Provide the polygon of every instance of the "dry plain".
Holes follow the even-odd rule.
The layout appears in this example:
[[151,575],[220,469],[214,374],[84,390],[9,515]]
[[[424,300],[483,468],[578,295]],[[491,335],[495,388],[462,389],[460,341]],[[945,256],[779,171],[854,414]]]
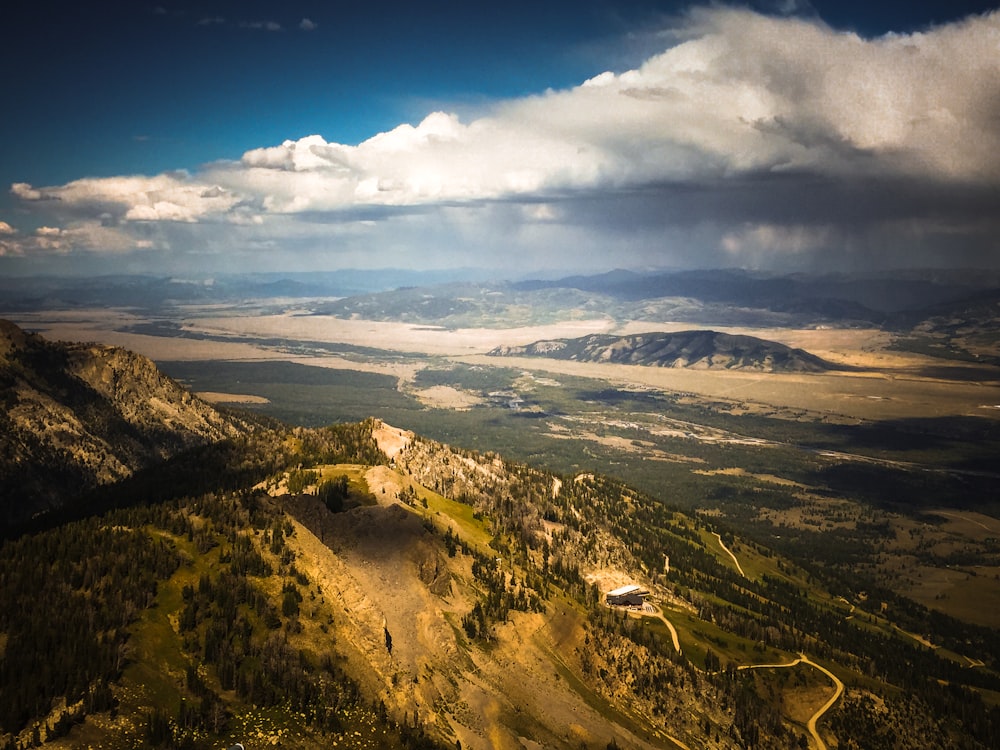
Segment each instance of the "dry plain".
[[[149,335],[127,330],[150,319],[122,309],[12,315],[13,322],[55,340],[94,341],[128,348],[154,360],[235,361],[280,360],[331,368],[383,373],[397,377],[403,389],[430,360],[452,360],[474,365],[511,367],[534,373],[551,373],[601,379],[610,383],[681,393],[748,406],[758,412],[795,412],[832,421],[872,420],[956,416],[973,416],[1000,419],[1000,385],[994,369],[982,367],[982,379],[968,379],[977,367],[969,364],[962,380],[925,376],[937,362],[934,358],[891,350],[892,336],[881,330],[779,329],[724,329],[731,333],[746,333],[800,348],[856,370],[800,374],[768,373],[740,370],[662,368],[511,357],[491,358],[486,353],[499,345],[521,345],[544,339],[579,337],[591,333],[630,333],[677,330],[693,326],[661,323],[619,323],[609,318],[568,321],[551,325],[451,330],[408,323],[351,320],[293,312],[260,316],[214,315],[201,308],[179,322],[186,338]],[[308,343],[345,345],[426,357],[351,357],[309,348]],[[427,396],[437,408],[468,408],[471,395],[439,389]],[[284,339],[286,346],[263,342]]]

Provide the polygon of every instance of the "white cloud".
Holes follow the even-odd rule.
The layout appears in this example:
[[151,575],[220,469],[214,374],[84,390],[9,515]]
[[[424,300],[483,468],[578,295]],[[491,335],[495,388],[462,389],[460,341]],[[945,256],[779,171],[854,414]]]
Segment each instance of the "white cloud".
[[10,193],[21,200],[30,201],[37,201],[43,198],[41,191],[33,189],[30,184],[24,183],[14,183],[11,187]]
[[299,29],[303,31],[312,31],[318,28],[318,24],[310,19],[308,18],[303,18],[299,24]]
[[5,221],[0,221],[0,235],[12,235],[16,233],[16,231],[10,224]]
[[177,221],[192,222],[211,216],[225,213],[237,205],[239,198],[217,185],[210,185],[191,178],[183,172],[151,176],[128,176],[108,178],[88,178],[74,181],[58,187],[35,189],[29,185],[17,184],[12,187],[12,192],[25,201],[52,201],[70,211],[93,212],[95,217],[120,218],[126,221]]
[[[283,230],[292,242],[330,232],[331,222],[353,221],[352,212],[367,211],[366,221],[384,221],[391,211],[422,211],[411,223],[437,221],[435,233],[456,227],[452,206],[481,207],[494,202],[524,202],[523,209],[503,220],[525,222],[550,232],[593,219],[566,202],[661,189],[629,206],[642,208],[642,221],[663,214],[680,223],[717,222],[716,249],[735,255],[801,255],[820,251],[843,238],[834,200],[809,202],[813,184],[845,185],[843,203],[873,226],[880,221],[864,197],[879,194],[872,181],[1000,189],[1000,91],[1000,12],[913,34],[866,39],[808,20],[770,17],[729,7],[693,10],[682,27],[671,31],[673,45],[632,71],[599,73],[577,87],[501,103],[480,117],[464,122],[448,112],[433,112],[415,126],[406,123],[351,147],[315,135],[245,152],[240,161],[214,163],[197,172],[82,180],[43,189],[19,182],[10,188],[15,197],[79,218],[107,214],[123,230],[150,223],[229,225],[245,242],[252,230],[280,244]],[[694,190],[719,189],[719,200],[702,200],[688,217],[682,213],[685,185]],[[898,198],[887,221],[917,211]],[[815,218],[781,216],[797,207],[809,207]],[[266,218],[301,217],[296,232],[291,221],[266,222]],[[281,30],[274,22],[254,22],[253,28]],[[605,208],[604,221],[614,223],[619,217]],[[304,18],[300,29],[316,28]]]
[[20,258],[25,256],[24,248],[21,243],[0,239],[0,257],[7,258]]
[[1000,172],[1000,130],[996,126],[1000,63],[995,40],[1000,31],[1000,13],[924,33],[867,40],[803,20],[771,18],[740,10],[705,10],[694,13],[682,42],[630,72],[598,74],[577,88],[508,102],[489,115],[464,124],[447,112],[432,113],[417,126],[402,125],[353,147],[329,142],[317,135],[245,153],[240,169],[228,168],[225,177],[231,190],[247,189],[273,211],[329,210],[360,205],[406,205],[543,195],[563,191],[634,187],[658,182],[734,178],[756,172],[812,172],[846,178],[889,174],[919,178],[996,181]]
[[239,24],[241,28],[246,28],[256,30],[263,30],[271,32],[281,31],[282,27],[280,23],[268,20],[269,21],[244,21]]

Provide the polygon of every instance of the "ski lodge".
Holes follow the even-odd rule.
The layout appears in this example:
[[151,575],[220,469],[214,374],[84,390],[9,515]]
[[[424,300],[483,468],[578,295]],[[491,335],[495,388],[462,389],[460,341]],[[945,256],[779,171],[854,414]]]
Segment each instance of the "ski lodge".
[[639,585],[627,585],[611,591],[606,594],[606,601],[609,606],[642,606],[646,597],[650,592],[641,589]]

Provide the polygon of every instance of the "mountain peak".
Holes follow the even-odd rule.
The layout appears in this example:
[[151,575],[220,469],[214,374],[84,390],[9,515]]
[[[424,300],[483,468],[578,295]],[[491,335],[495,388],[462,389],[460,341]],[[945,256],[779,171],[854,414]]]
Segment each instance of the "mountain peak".
[[134,472],[194,446],[233,437],[248,426],[215,410],[159,371],[150,359],[119,348],[99,345],[52,342],[0,320],[0,380],[6,408],[0,419],[0,495],[7,499],[1,515],[7,523],[16,524],[40,512],[65,506],[92,487],[128,477]]

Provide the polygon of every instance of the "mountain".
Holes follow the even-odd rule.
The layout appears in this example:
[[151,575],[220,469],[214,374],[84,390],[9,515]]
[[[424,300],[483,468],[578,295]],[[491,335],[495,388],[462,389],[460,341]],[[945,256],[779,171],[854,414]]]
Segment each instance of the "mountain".
[[[4,439],[9,498],[21,476],[42,482],[47,472],[89,472],[103,512],[0,543],[0,748],[140,747],[205,749],[230,746],[318,748],[633,748],[784,748],[832,745],[847,748],[997,747],[1000,713],[990,699],[1000,692],[1000,634],[956,620],[881,588],[860,588],[847,565],[803,564],[763,540],[736,536],[711,513],[691,514],[618,481],[584,469],[566,475],[443,444],[374,419],[316,429],[256,424],[213,412],[156,371],[148,361],[122,350],[50,343],[5,324],[3,385],[18,440]],[[607,606],[606,594],[627,584],[646,592],[644,605],[629,609]],[[102,449],[127,469],[120,480],[91,453]],[[829,555],[841,552],[845,538],[828,529]],[[748,508],[761,494],[747,486]]]
[[520,289],[572,288],[609,295],[617,299],[637,301],[670,297],[686,297],[709,303],[721,303],[736,307],[876,321],[888,314],[947,303],[996,286],[1000,281],[995,272],[975,273],[933,270],[856,275],[778,275],[734,269],[639,273],[621,270],[593,276],[574,276],[553,280],[519,282],[513,286]]
[[389,290],[405,286],[441,284],[463,279],[480,278],[480,273],[471,269],[449,269],[438,271],[418,271],[392,268],[373,270],[349,269],[334,271],[247,273],[182,278],[142,275],[110,275],[95,277],[14,277],[0,279],[0,297],[6,310],[47,310],[84,308],[90,306],[130,307],[138,310],[163,312],[175,308],[179,303],[190,304],[223,303],[240,304],[248,300],[266,300],[272,298],[335,298]]
[[138,470],[197,446],[237,436],[249,429],[245,418],[226,415],[195,397],[160,372],[150,360],[123,349],[99,345],[54,343],[22,330],[8,321],[0,321],[0,387],[4,407],[0,416],[0,494],[3,498],[2,521],[7,525],[17,524],[36,514],[64,506],[88,490],[129,476]]
[[501,346],[488,353],[493,356],[533,356],[587,362],[600,362],[662,367],[716,368],[773,372],[819,372],[833,369],[833,365],[803,350],[751,336],[726,334],[708,330],[697,330],[672,333],[652,333],[623,336],[596,334],[577,338],[540,341],[524,346]]
[[880,327],[897,327],[921,318],[921,312],[954,305],[997,289],[1000,283],[995,272],[968,273],[931,270],[873,274],[811,274],[779,275],[732,269],[660,272],[613,271],[599,275],[515,281],[459,282],[411,286],[310,303],[312,312],[348,318],[401,321],[439,325],[447,328],[513,326],[585,317],[606,317],[621,321],[684,321],[699,325]]
[[995,338],[1000,325],[1000,290],[994,289],[944,304],[928,307],[908,316],[900,316],[899,324],[901,328],[913,328],[916,332],[947,337],[979,336],[981,338],[988,336]]

